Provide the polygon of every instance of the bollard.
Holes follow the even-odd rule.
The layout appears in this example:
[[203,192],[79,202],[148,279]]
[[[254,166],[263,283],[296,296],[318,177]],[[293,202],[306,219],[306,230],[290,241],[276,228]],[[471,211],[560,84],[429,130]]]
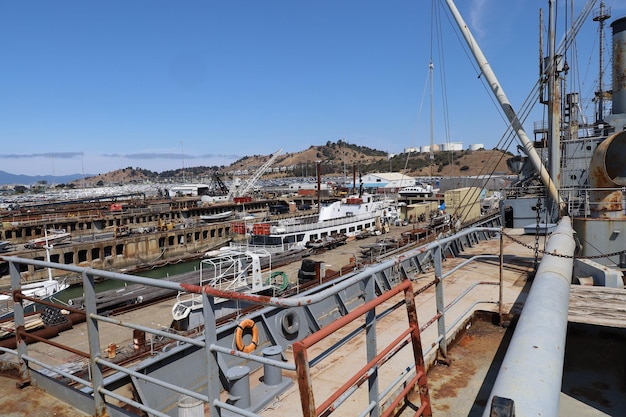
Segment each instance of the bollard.
[[133,330],[133,349],[136,351],[141,351],[145,350],[146,340],[146,335],[144,331],[138,330]]
[[228,370],[226,375],[230,385],[229,394],[229,402],[237,407],[245,409],[250,407],[251,404],[250,399],[250,389],[249,378],[250,368],[247,366],[236,366],[229,369]]
[[191,397],[187,395],[180,395],[178,402],[178,417],[204,417],[204,408],[203,403],[201,400]]
[[116,354],[116,350],[117,346],[115,343],[110,343],[107,348],[108,358],[111,359],[115,358]]
[[[281,369],[275,366],[268,364],[264,364],[264,372],[263,383],[269,386],[274,386],[278,385],[282,383],[282,373]],[[262,352],[264,357],[277,361],[281,361],[282,347],[278,345],[267,347],[262,350]]]

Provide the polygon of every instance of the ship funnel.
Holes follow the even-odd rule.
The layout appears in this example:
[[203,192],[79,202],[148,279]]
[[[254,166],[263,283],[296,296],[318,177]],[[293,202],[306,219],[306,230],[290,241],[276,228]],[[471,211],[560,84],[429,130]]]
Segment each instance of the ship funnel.
[[591,202],[592,217],[604,217],[613,218],[621,216],[624,205],[621,188],[626,187],[626,165],[623,158],[626,153],[626,131],[622,131],[611,136],[599,144],[594,153],[590,162],[589,169],[591,192],[590,198]]

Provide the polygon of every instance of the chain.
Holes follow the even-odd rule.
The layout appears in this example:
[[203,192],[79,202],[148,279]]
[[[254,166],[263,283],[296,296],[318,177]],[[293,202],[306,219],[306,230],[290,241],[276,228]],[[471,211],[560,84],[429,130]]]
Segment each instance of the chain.
[[620,251],[608,254],[597,255],[589,256],[571,256],[563,254],[557,253],[550,253],[543,250],[537,249],[537,245],[533,246],[525,243],[502,231],[501,233],[508,238],[514,242],[531,250],[535,250],[543,255],[546,254],[557,257],[565,258],[588,259],[597,259],[610,257],[619,255],[625,252],[625,250]]
[[541,218],[541,214],[540,214],[542,202],[540,195],[537,199],[537,203],[535,208],[536,210],[536,232],[535,236],[534,257],[534,267],[533,265],[534,272],[533,276],[537,272],[539,263],[538,259],[539,255],[539,226]]

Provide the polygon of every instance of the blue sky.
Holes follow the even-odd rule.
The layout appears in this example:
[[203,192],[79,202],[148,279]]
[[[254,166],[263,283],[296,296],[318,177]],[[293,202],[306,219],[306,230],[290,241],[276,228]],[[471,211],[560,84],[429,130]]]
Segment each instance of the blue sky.
[[[96,174],[130,166],[157,171],[202,165],[227,165],[242,156],[296,151],[338,140],[395,153],[430,142],[428,61],[434,57],[434,142],[484,143],[489,149],[495,146],[507,127],[451,23],[447,11],[441,14],[437,30],[431,30],[431,2],[426,0],[366,1],[170,1],[150,0],[85,2],[83,1],[0,1],[0,141],[0,170],[16,174],[39,175]],[[537,79],[539,7],[547,8],[547,1],[509,0],[457,0],[458,6],[516,110],[529,94]],[[593,94],[597,69],[597,24],[589,20],[582,29],[587,41],[578,43],[581,90],[584,98]],[[626,14],[626,5],[607,0],[614,19]],[[544,117],[540,106],[525,125],[532,138],[532,122]],[[575,1],[576,16],[585,2]],[[431,33],[441,33],[441,41],[432,40]]]

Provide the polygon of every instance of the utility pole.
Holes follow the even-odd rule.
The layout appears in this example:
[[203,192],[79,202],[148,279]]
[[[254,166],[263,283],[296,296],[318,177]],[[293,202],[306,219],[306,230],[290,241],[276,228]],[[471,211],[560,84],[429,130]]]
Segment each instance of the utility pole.
[[182,172],[183,184],[185,181],[185,175],[184,156],[184,146],[183,148],[184,141],[182,140],[180,140],[181,146],[181,150],[182,168]]

